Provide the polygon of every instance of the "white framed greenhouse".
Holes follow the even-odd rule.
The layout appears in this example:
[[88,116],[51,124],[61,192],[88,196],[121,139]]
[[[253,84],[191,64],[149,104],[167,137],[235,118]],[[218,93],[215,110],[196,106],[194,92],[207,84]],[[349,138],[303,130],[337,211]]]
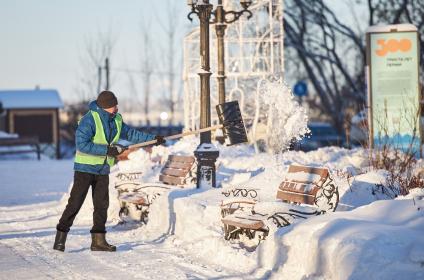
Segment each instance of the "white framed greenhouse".
[[[227,25],[224,46],[225,50],[226,94],[226,101],[238,100],[248,132],[252,139],[256,139],[256,130],[259,117],[259,110],[257,102],[261,81],[282,77],[284,72],[284,52],[283,41],[284,37],[283,22],[283,0],[258,0],[253,2],[249,9],[253,15],[249,20],[244,14],[238,21]],[[199,41],[199,28],[196,28],[184,38],[184,69],[183,73],[184,89],[184,122],[185,130],[194,130],[199,128],[200,118],[200,79],[198,74],[200,70]],[[211,86],[211,125],[219,123],[214,106],[218,104],[217,61],[217,39],[214,25],[210,25],[210,38]],[[240,4],[236,1],[224,1],[224,10],[241,10]]]

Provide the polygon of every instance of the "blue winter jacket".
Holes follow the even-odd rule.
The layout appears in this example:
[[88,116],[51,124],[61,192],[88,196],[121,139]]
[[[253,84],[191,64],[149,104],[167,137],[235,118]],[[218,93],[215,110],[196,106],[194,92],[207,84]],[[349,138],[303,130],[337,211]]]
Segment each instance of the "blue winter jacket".
[[[96,155],[106,155],[107,151],[107,145],[98,144],[94,144],[92,140],[95,134],[95,123],[91,113],[87,113],[80,121],[76,133],[76,149],[84,153]],[[114,120],[114,116],[104,110],[97,105],[96,101],[92,101],[89,105],[90,110],[98,112],[99,114],[104,128],[107,141],[110,142],[115,134],[117,133],[117,128]],[[120,136],[120,139],[124,139],[134,143],[139,143],[149,141],[154,139],[155,135],[147,134],[129,127],[129,126],[122,122],[122,128]],[[93,165],[74,163],[74,170],[98,175],[106,175],[110,173],[110,166],[106,163],[99,165]]]

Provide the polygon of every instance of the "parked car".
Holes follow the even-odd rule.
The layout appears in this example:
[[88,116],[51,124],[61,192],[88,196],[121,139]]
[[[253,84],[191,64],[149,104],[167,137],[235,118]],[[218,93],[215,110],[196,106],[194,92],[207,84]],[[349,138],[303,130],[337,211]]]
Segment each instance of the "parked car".
[[351,143],[354,145],[359,145],[363,146],[367,144],[368,138],[368,127],[367,110],[365,109],[353,116],[351,120],[350,137]]
[[330,146],[341,146],[339,147],[345,146],[346,140],[344,135],[339,135],[334,127],[330,123],[318,122],[312,122],[308,124],[310,132],[303,140],[296,144],[295,149],[297,150],[308,151],[317,149],[321,147]]

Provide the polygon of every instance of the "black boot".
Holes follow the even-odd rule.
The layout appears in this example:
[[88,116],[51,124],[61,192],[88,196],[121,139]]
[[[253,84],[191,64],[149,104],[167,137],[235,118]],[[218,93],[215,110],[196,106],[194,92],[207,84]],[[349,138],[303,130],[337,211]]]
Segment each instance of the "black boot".
[[116,251],[116,246],[115,246],[108,244],[105,238],[105,233],[91,233],[92,239],[91,250],[94,251],[107,251],[111,252]]
[[54,250],[58,250],[63,252],[65,249],[65,244],[67,236],[67,232],[63,232],[58,230],[57,231],[53,248]]

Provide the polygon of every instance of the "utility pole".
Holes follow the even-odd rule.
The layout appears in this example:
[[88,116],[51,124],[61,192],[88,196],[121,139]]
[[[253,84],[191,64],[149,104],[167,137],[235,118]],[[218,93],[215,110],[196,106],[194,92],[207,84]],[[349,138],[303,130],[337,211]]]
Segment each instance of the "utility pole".
[[110,82],[110,74],[109,59],[110,58],[106,57],[105,62],[106,79],[106,85],[105,89],[108,90],[109,90]]
[[144,111],[146,123],[147,127],[150,127],[149,108],[150,87],[150,80],[152,72],[151,73],[150,68],[147,67],[147,69],[150,69],[145,73],[144,74]]
[[97,90],[97,94],[99,94],[101,90],[102,71],[102,67],[100,66],[98,66],[98,81]]

